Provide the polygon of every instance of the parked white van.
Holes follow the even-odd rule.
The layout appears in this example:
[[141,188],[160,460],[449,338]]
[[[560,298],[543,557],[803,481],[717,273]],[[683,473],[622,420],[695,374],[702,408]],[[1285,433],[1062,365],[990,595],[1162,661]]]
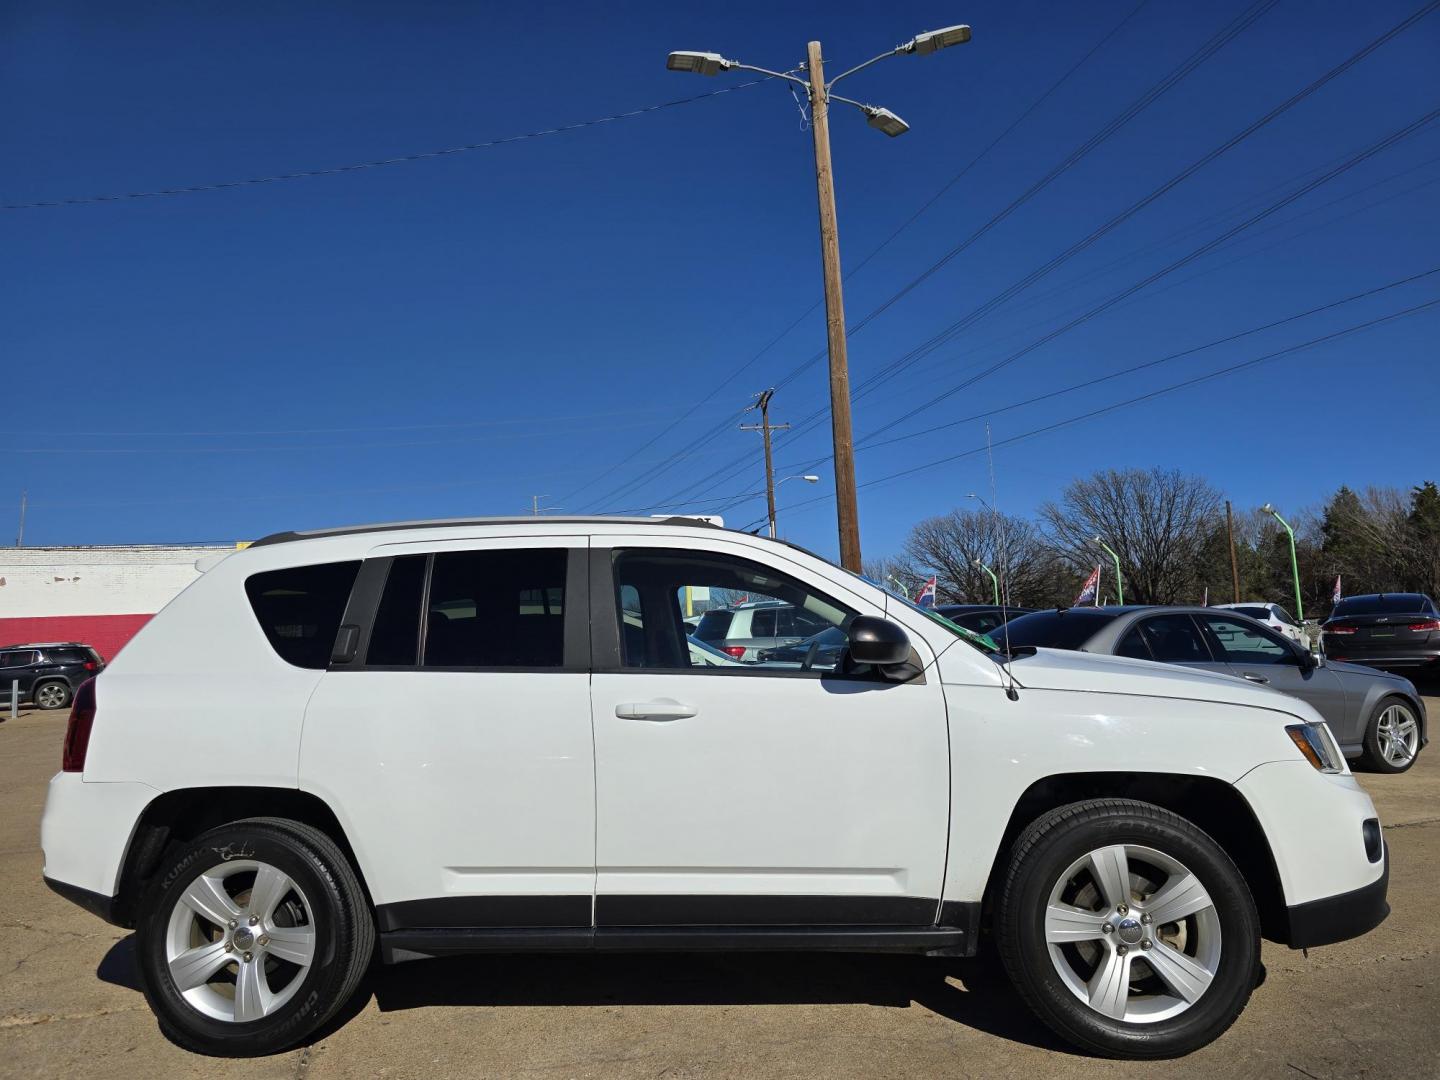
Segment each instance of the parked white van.
[[[409,523],[280,534],[223,558],[165,608],[77,698],[41,825],[46,879],[56,891],[118,925],[135,928],[143,988],[167,1036],[193,1050],[224,1054],[271,1053],[303,1041],[353,994],[377,944],[386,963],[468,952],[546,950],[881,950],[968,957],[992,938],[1018,991],[1052,1029],[1089,1052],[1138,1058],[1183,1054],[1221,1035],[1257,985],[1261,935],[1300,949],[1361,935],[1386,917],[1387,858],[1375,810],[1310,706],[1258,685],[1155,663],[1040,649],[997,656],[989,643],[797,547],[697,522],[556,517]],[[681,597],[695,588],[782,601],[849,635],[836,667],[699,664],[689,645]]]

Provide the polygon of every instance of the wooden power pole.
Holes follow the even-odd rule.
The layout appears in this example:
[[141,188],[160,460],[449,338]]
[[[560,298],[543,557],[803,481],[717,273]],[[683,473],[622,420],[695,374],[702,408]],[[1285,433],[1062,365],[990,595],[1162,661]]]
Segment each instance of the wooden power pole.
[[[836,209],[828,124],[828,104],[820,42],[809,42],[807,72],[810,85],[811,123],[814,142],[826,311],[835,484],[841,564],[848,570],[862,572],[847,349]],[[771,507],[772,531],[774,516],[772,498]]]
[[776,518],[775,489],[772,456],[771,431],[789,429],[789,424],[771,425],[768,419],[768,407],[774,393],[774,388],[770,388],[758,395],[757,403],[750,408],[760,408],[762,419],[760,425],[740,425],[742,431],[761,431],[763,439],[767,505],[768,531],[770,537],[776,537]]
[[1231,502],[1226,499],[1227,534],[1232,572],[1233,602],[1237,604],[1241,602],[1237,560],[1233,528],[1233,518]]

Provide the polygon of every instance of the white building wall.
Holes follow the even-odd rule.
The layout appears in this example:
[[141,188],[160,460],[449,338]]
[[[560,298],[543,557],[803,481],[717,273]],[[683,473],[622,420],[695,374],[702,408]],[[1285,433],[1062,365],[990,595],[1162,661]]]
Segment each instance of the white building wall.
[[0,548],[0,619],[129,614],[154,614],[199,575],[194,561],[214,552],[234,550],[228,547],[178,547],[120,546],[112,547],[60,547]]

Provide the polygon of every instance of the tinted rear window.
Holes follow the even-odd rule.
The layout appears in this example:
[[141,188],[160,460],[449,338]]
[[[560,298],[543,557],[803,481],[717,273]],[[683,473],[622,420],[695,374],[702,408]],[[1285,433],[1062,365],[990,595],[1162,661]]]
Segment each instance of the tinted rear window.
[[728,631],[732,615],[731,610],[722,609],[704,612],[695,631],[694,636],[705,642],[712,642],[724,640]]
[[1412,613],[1426,612],[1430,608],[1422,594],[1387,594],[1379,596],[1365,596],[1342,599],[1332,612],[1333,616],[1372,614]]
[[1267,621],[1271,614],[1267,608],[1255,606],[1243,606],[1229,609],[1238,613],[1260,621]]
[[1100,609],[1069,609],[1059,612],[1053,611],[1037,612],[1010,620],[1005,626],[1005,636],[1011,646],[1030,646],[1069,649],[1077,649],[1114,618]]
[[338,630],[360,563],[356,561],[298,567],[252,575],[245,583],[246,592],[256,617],[270,644],[281,658],[298,667],[320,669],[327,668]]

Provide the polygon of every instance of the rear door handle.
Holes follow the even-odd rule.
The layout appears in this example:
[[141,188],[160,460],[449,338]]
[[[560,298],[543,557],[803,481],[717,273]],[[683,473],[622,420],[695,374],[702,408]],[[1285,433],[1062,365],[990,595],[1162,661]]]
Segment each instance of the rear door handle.
[[1257,683],[1266,684],[1270,683],[1268,677],[1253,673],[1246,672],[1242,673],[1244,679]]
[[696,715],[697,709],[692,706],[670,699],[660,699],[656,701],[623,703],[615,706],[615,714],[618,718],[655,721],[667,721],[692,717]]

